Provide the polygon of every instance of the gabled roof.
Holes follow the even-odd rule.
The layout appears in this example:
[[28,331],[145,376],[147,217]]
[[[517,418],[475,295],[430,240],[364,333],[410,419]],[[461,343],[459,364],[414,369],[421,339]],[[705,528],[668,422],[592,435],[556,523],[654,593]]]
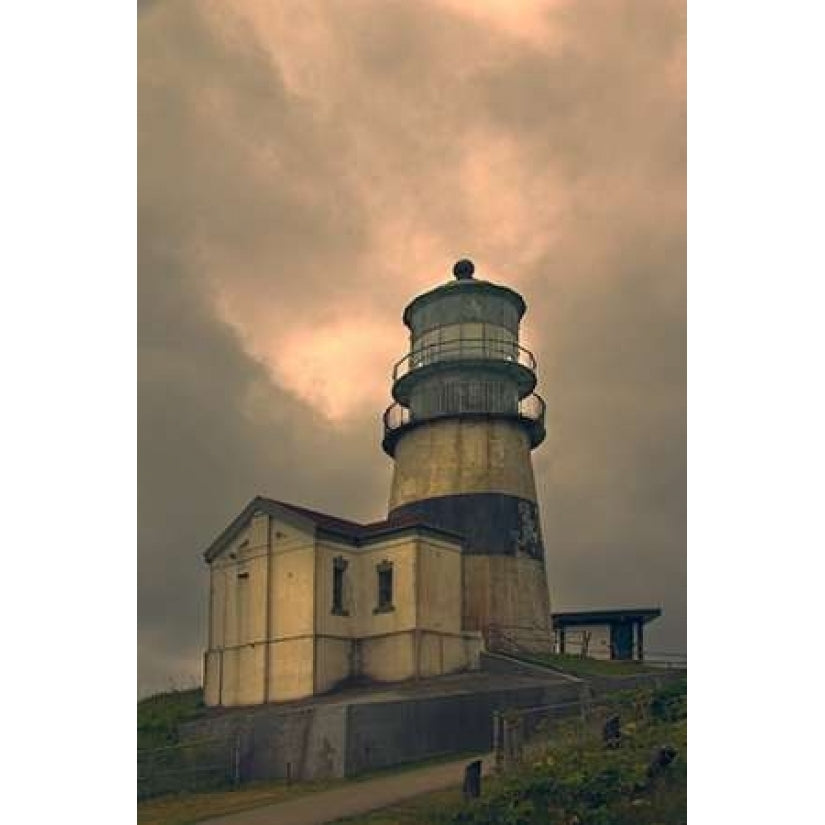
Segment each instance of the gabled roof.
[[281,501],[268,499],[261,499],[287,509],[307,519],[317,526],[329,530],[346,534],[355,534],[364,527],[355,522],[318,511]]
[[646,623],[661,616],[661,608],[633,608],[629,609],[621,609],[576,611],[552,613],[553,627],[581,625],[606,624],[634,621],[639,621]]
[[261,512],[291,521],[299,528],[346,541],[355,546],[360,546],[403,531],[412,530],[426,531],[460,544],[465,540],[462,535],[436,526],[414,516],[402,516],[394,519],[362,524],[289,503],[258,496],[251,501],[204,552],[204,558],[210,563],[237,536],[256,512]]

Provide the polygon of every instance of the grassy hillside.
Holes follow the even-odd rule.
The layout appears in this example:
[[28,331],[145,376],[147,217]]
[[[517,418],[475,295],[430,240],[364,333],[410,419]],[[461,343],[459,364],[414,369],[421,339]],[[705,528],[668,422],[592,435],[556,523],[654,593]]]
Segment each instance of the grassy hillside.
[[[606,748],[599,737],[586,742],[560,742],[541,756],[501,776],[484,777],[482,798],[468,803],[463,801],[459,789],[423,795],[366,815],[339,820],[335,825],[686,825],[687,710],[686,685],[684,681],[649,694],[647,720],[641,724],[624,724],[620,748]],[[670,746],[676,755],[668,765],[653,767],[653,757],[662,746]]]
[[185,690],[177,690],[154,695],[139,701],[137,708],[138,749],[161,747],[177,743],[179,739],[178,728],[181,723],[197,718],[205,711],[202,688]]

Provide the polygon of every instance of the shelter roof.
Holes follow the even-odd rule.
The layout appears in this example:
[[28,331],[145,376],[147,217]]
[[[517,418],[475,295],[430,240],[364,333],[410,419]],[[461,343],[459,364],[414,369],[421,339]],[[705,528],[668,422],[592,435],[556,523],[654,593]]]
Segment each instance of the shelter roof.
[[635,621],[646,623],[660,617],[662,612],[660,608],[630,608],[622,609],[576,611],[552,613],[553,627],[601,624],[610,624]]

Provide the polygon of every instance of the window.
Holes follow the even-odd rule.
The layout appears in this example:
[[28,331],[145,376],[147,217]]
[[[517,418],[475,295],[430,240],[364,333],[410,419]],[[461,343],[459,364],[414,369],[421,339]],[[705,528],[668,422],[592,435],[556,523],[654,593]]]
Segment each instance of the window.
[[237,574],[236,607],[236,638],[235,643],[241,645],[250,643],[250,629],[249,571],[242,571]]
[[391,562],[385,560],[377,565],[378,591],[378,604],[373,613],[388,612],[394,610],[393,602],[393,566]]
[[336,557],[333,561],[333,584],[332,607],[331,612],[336,615],[350,615],[344,608],[344,575],[349,563],[342,557]]

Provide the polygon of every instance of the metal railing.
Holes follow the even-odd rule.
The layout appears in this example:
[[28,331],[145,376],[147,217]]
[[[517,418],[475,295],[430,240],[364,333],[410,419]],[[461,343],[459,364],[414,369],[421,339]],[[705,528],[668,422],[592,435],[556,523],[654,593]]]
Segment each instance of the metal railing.
[[398,361],[393,368],[393,380],[396,381],[417,369],[438,363],[466,360],[488,360],[515,364],[534,372],[536,368],[536,360],[532,352],[514,342],[488,338],[459,339],[427,345],[414,349]]
[[612,658],[606,659],[589,655],[589,646],[567,639],[565,643],[565,654],[560,651],[556,631],[529,626],[501,625],[491,623],[481,628],[486,648],[490,651],[517,656],[540,652],[565,655],[571,658],[591,659],[612,662],[635,662],[647,666],[671,670],[687,670],[687,657],[685,653],[653,650],[642,650],[642,658],[638,658],[638,648],[634,645],[632,658],[623,658],[613,655],[616,651],[611,644],[608,649]]
[[[385,438],[400,429],[413,424],[441,417],[468,414],[504,414],[498,411],[480,408],[478,404],[462,403],[462,396],[457,396],[453,404],[430,414],[416,416],[408,407],[395,403],[389,406],[385,411],[383,415],[384,434]],[[518,402],[515,416],[536,425],[544,426],[546,411],[546,404],[543,398],[534,392]]]
[[554,635],[552,629],[533,626],[502,625],[491,623],[482,627],[482,634],[487,650],[508,655],[527,655],[539,652],[548,653],[554,653]]

